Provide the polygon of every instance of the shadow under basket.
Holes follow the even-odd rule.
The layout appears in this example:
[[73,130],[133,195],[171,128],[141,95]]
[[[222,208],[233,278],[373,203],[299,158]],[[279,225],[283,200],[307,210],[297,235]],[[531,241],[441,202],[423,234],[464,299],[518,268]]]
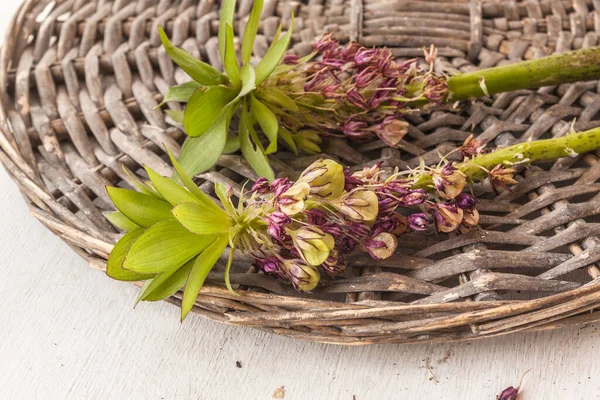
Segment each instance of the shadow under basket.
[[[213,271],[198,298],[193,311],[209,319],[308,340],[341,344],[432,342],[462,340],[600,321],[600,313],[591,311],[600,305],[599,269],[595,263],[600,259],[600,165],[596,154],[586,154],[524,169],[514,190],[497,196],[485,185],[475,187],[480,193],[481,227],[463,236],[409,234],[403,237],[397,255],[380,263],[357,255],[343,278],[327,281],[310,295],[299,294],[292,287],[260,273],[243,257],[236,259],[231,279],[240,296],[231,295],[223,285],[222,270]],[[175,43],[220,69],[217,40],[219,5],[212,0],[27,0],[11,23],[0,60],[1,102],[0,161],[18,185],[33,215],[95,268],[103,270],[112,247],[120,235],[103,216],[113,208],[104,186],[131,187],[131,179],[123,172],[122,165],[144,179],[143,164],[166,176],[172,172],[162,143],[177,152],[186,135],[156,106],[169,86],[186,79],[161,47],[156,27],[163,26]],[[398,58],[422,56],[422,47],[434,44],[440,49],[436,70],[450,75],[598,44],[600,23],[599,1],[494,1],[266,0],[255,48],[258,56],[263,55],[281,20],[286,26],[293,11],[296,19],[292,50],[301,55],[311,52],[315,39],[329,31],[342,42],[356,40],[367,46],[388,46]],[[356,168],[381,161],[385,167],[415,167],[422,157],[430,165],[459,145],[472,133],[496,146],[563,135],[572,129],[585,130],[600,126],[598,81],[501,94],[474,102],[464,102],[455,110],[439,109],[429,113],[409,115],[410,131],[397,149],[386,148],[380,140],[360,143],[329,141],[324,154]],[[225,182],[238,192],[243,181],[257,178],[241,155],[223,155],[213,169],[195,178],[202,189],[213,195],[214,182]],[[295,176],[318,157],[280,153],[270,159],[278,176]],[[236,13],[236,32],[244,25],[253,1],[240,0]],[[168,300],[179,304],[180,293]]]

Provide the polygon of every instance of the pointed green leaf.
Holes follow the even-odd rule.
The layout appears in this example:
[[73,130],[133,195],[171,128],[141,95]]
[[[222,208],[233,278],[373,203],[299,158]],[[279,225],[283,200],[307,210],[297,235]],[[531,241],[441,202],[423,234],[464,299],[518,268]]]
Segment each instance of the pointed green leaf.
[[235,94],[231,89],[221,86],[214,86],[204,91],[199,90],[194,93],[187,104],[185,111],[184,126],[187,135],[191,137],[196,137],[200,136],[213,126],[223,112],[226,105],[235,98]]
[[266,102],[278,105],[288,110],[294,112],[299,110],[297,104],[288,96],[285,93],[273,86],[273,87],[266,88],[257,93],[257,96]]
[[251,64],[246,64],[242,69],[240,73],[241,83],[242,81],[242,87],[239,94],[237,95],[236,99],[239,99],[256,89],[256,74],[254,66]]
[[250,109],[253,116],[259,124],[263,132],[269,140],[270,144],[266,151],[266,154],[270,154],[277,150],[277,134],[279,129],[279,125],[276,116],[271,110],[252,95],[250,97]]
[[226,142],[225,146],[223,150],[223,154],[229,154],[237,152],[240,148],[239,139],[236,135],[235,137],[229,137]]
[[159,108],[169,102],[188,102],[190,98],[196,91],[202,87],[197,81],[192,81],[179,85],[170,87],[164,97],[163,100],[156,108]]
[[176,219],[191,232],[200,235],[210,235],[227,232],[234,222],[222,209],[219,213],[210,211],[204,206],[197,203],[182,203],[175,207],[172,212]]
[[221,202],[223,206],[229,215],[235,215],[236,213],[235,209],[231,201],[229,196],[227,194],[227,187],[223,183],[219,182],[215,184],[215,192],[217,196]]
[[151,184],[150,182],[145,182],[141,180],[135,175],[122,163],[122,168],[125,173],[134,184],[137,189],[142,193],[151,196],[156,197],[160,199],[160,195]]
[[249,118],[247,114],[247,110],[242,110],[242,118],[240,122],[239,133],[240,146],[242,153],[253,169],[260,177],[264,177],[270,181],[274,180],[274,174],[267,158],[261,150],[260,148],[255,148],[250,138],[250,134],[248,122]]
[[123,265],[124,269],[142,273],[161,273],[181,266],[204,250],[214,240],[214,236],[204,236],[191,233],[177,221],[171,220],[157,223],[145,231],[133,244],[126,257]]
[[171,296],[183,287],[197,258],[193,258],[180,268],[158,274],[141,290],[137,301],[160,301]]
[[107,187],[107,192],[117,209],[133,222],[142,227],[149,227],[159,222],[167,220],[173,220],[174,218],[171,213],[171,205],[167,202],[156,197],[125,189],[111,187]]
[[158,27],[161,40],[166,51],[170,58],[186,72],[191,77],[197,82],[203,85],[215,85],[225,83],[227,82],[227,78],[213,67],[212,66],[197,59],[184,50],[176,47],[172,44],[163,29]]
[[219,27],[218,35],[219,51],[221,60],[225,65],[226,54],[225,56],[226,46],[226,37],[227,25],[234,26],[234,18],[235,12],[236,0],[223,0],[221,8]]
[[226,248],[228,243],[228,235],[219,235],[210,246],[199,255],[189,275],[182,300],[182,309],[181,320],[183,321],[188,314],[192,309],[199,292],[203,285],[209,273],[213,268]]
[[179,179],[184,185],[199,201],[210,209],[214,212],[219,212],[223,210],[205,193],[201,190],[185,172],[179,163],[167,148],[167,152],[173,165],[175,170],[173,179]]
[[109,221],[112,225],[124,231],[130,231],[140,227],[136,224],[119,211],[111,212],[105,213],[105,216]]
[[292,13],[291,27],[284,36],[271,46],[263,58],[256,67],[256,86],[260,85],[273,71],[280,62],[288,49],[292,34],[294,25],[294,17]]
[[242,44],[242,63],[245,64],[249,63],[253,50],[253,48],[259,25],[263,7],[263,0],[255,0],[248,20],[245,29]]
[[142,274],[122,269],[123,263],[128,252],[134,243],[143,233],[144,229],[140,228],[136,228],[122,237],[115,245],[109,256],[106,273],[111,278],[122,281],[138,281],[150,279],[155,275],[152,274]]
[[179,158],[179,162],[183,171],[190,176],[194,176],[207,170],[215,164],[222,153],[228,136],[228,132],[231,119],[231,112],[226,111],[221,114],[216,122],[200,137],[187,138],[182,148]]
[[283,127],[280,127],[278,134],[284,141],[294,153],[296,155],[298,154],[297,147],[292,135],[288,130]]
[[225,55],[224,68],[233,87],[238,89],[241,85],[240,76],[240,71],[238,61],[236,57],[234,41],[234,34],[233,29],[231,25],[227,24],[226,27],[226,42]]
[[191,202],[199,202],[199,200],[183,187],[181,186],[171,179],[162,176],[146,166],[144,166],[153,184],[164,199],[174,206],[182,203]]
[[166,110],[165,112],[172,120],[181,125],[184,125],[184,121],[185,117],[184,111],[176,110]]

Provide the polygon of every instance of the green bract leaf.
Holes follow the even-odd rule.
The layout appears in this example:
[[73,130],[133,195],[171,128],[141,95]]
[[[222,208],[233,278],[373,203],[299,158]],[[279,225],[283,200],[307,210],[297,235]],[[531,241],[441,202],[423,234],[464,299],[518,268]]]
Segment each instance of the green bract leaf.
[[245,29],[242,44],[242,63],[245,64],[249,63],[253,50],[253,48],[259,25],[263,7],[263,0],[255,0],[248,20]]
[[183,125],[184,123],[185,116],[184,111],[176,110],[166,110],[165,113],[178,124]]
[[182,322],[192,309],[199,292],[203,285],[209,273],[215,265],[228,244],[228,235],[219,235],[210,246],[199,255],[189,275],[182,300],[182,312],[181,317]]
[[279,125],[276,116],[271,110],[252,95],[250,97],[250,109],[253,116],[259,124],[263,132],[271,142],[265,153],[270,154],[277,150],[277,136]]
[[299,109],[296,103],[288,96],[283,92],[275,87],[269,87],[264,89],[257,93],[257,96],[261,99],[267,102],[278,105],[290,111],[298,111]]
[[160,195],[152,185],[150,182],[146,182],[141,180],[136,176],[122,163],[122,168],[125,173],[134,184],[138,191],[144,194],[162,199]]
[[117,209],[133,222],[142,227],[149,227],[159,222],[167,220],[173,220],[174,218],[171,213],[171,205],[167,202],[156,197],[125,189],[111,187],[107,187],[107,192]]
[[196,91],[202,87],[197,81],[192,81],[179,85],[170,87],[164,97],[162,102],[156,107],[159,108],[169,102],[188,102],[190,98]]
[[145,168],[153,184],[164,199],[174,206],[182,203],[191,202],[200,202],[194,195],[171,179],[162,176],[146,166]]
[[251,64],[246,64],[242,69],[240,74],[242,85],[240,92],[235,99],[239,99],[256,89],[256,75],[254,66]]
[[222,152],[226,142],[232,114],[231,109],[235,108],[235,104],[231,104],[230,109],[222,113],[219,118],[202,136],[193,138],[187,138],[182,148],[179,158],[179,162],[184,172],[190,176],[194,176],[209,169],[216,163]]
[[288,130],[282,127],[280,127],[278,134],[296,155],[298,154],[297,147],[292,135]]
[[184,50],[176,47],[172,44],[163,29],[158,27],[161,40],[166,51],[170,58],[186,72],[191,77],[197,82],[203,85],[215,85],[227,82],[227,78],[213,67],[212,66],[197,59]]
[[223,150],[223,154],[230,154],[235,152],[239,150],[240,146],[239,139],[236,135],[235,137],[229,137],[226,142],[225,146]]
[[232,203],[230,199],[227,195],[227,187],[223,183],[219,182],[215,184],[215,192],[217,196],[221,202],[223,206],[229,215],[235,215],[236,213],[235,208]]
[[194,258],[181,267],[173,270],[164,272],[159,274],[149,282],[149,284],[142,289],[138,298],[138,301],[159,301],[171,296],[183,287],[196,260],[196,258]]
[[242,117],[239,128],[239,134],[240,146],[242,153],[250,165],[259,176],[264,177],[270,181],[274,180],[274,173],[266,157],[260,148],[256,148],[251,141],[248,122],[249,118],[247,110],[244,106],[242,113]]
[[124,231],[130,231],[140,227],[136,224],[119,211],[105,213],[105,217],[111,222],[111,224],[120,229]]
[[225,65],[226,37],[226,26],[229,25],[233,27],[234,23],[235,8],[236,4],[236,0],[223,0],[221,8],[218,36],[219,50],[221,60]]
[[256,86],[260,85],[273,71],[280,62],[288,48],[293,30],[294,24],[294,17],[292,13],[291,26],[287,33],[280,39],[276,42],[274,41],[263,58],[256,67]]
[[198,235],[191,233],[176,220],[159,222],[148,229],[133,244],[126,257],[123,265],[124,269],[142,273],[161,273],[181,266],[205,249],[214,239],[214,237]]
[[155,275],[151,274],[142,274],[122,269],[123,263],[128,252],[133,244],[145,231],[141,228],[137,228],[126,234],[116,243],[111,252],[108,260],[106,274],[111,278],[122,281],[138,281],[150,279]]
[[189,101],[185,110],[184,127],[187,135],[191,137],[197,137],[202,135],[214,125],[218,120],[223,112],[226,105],[236,97],[234,93],[231,89],[221,86],[215,86],[203,91],[196,91]]
[[215,212],[222,212],[221,208],[205,193],[201,190],[185,172],[179,163],[167,148],[167,152],[174,167],[175,168],[174,179],[179,179],[183,184],[200,202],[206,206],[211,210]]
[[201,235],[209,235],[228,232],[229,228],[233,225],[233,221],[224,211],[216,212],[208,210],[206,207],[197,203],[182,203],[174,208],[172,212],[176,219],[186,228],[193,233]]
[[234,39],[234,34],[232,26],[228,24],[226,27],[226,42],[225,55],[224,68],[233,87],[238,89],[241,85],[240,76],[240,71],[238,63],[235,52]]

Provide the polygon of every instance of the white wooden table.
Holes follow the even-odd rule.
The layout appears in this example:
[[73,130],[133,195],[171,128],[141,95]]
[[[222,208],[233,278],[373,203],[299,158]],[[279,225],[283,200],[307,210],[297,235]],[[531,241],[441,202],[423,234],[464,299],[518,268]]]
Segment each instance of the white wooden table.
[[[285,386],[285,399],[357,399],[493,399],[505,387],[517,384],[522,373],[532,367],[525,380],[521,399],[600,399],[599,334],[594,326],[541,333],[516,335],[461,344],[396,346],[344,347],[307,343],[263,333],[246,328],[225,326],[191,314],[182,326],[179,322],[179,309],[166,303],[143,304],[132,310],[137,290],[130,285],[112,281],[101,273],[91,269],[65,245],[30,216],[15,185],[2,169],[0,173],[0,334],[0,399],[270,399],[277,388]],[[17,6],[17,0],[0,2],[0,30],[4,31]]]

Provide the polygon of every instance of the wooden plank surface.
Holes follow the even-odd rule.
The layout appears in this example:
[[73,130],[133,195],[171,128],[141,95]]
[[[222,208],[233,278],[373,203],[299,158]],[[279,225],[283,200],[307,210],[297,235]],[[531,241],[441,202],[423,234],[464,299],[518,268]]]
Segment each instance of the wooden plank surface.
[[[301,342],[244,328],[225,326],[191,315],[182,326],[177,308],[164,303],[143,304],[132,310],[136,289],[127,284],[112,281],[101,273],[91,269],[63,243],[46,230],[29,215],[20,195],[3,169],[0,178],[0,399],[271,399],[276,389],[285,385],[284,399],[357,399],[493,399],[505,386],[516,385],[523,371],[532,368],[525,381],[522,399],[600,399],[600,365],[597,361],[599,334],[595,326],[513,336],[461,344],[398,346],[344,347]],[[0,30],[4,31],[18,1],[3,1],[0,7]]]

